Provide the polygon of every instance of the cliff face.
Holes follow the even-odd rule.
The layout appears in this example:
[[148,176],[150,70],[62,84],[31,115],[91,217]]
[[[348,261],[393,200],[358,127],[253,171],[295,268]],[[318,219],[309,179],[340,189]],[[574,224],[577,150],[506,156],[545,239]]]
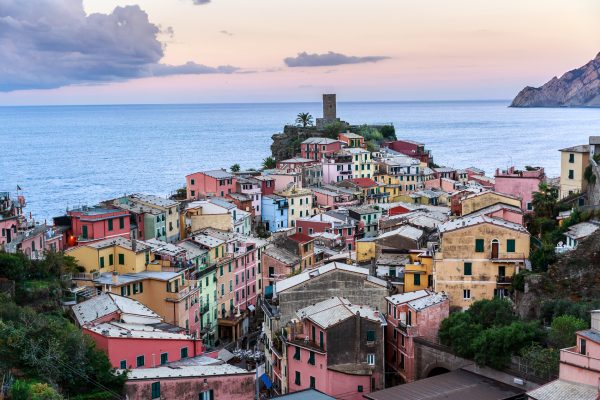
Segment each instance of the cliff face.
[[530,87],[526,87],[516,96],[510,107],[600,107],[600,52],[595,58],[580,68],[569,71],[559,78],[555,77],[539,88]]
[[272,135],[273,142],[271,146],[271,152],[273,157],[278,161],[294,157],[299,150],[301,142],[311,137],[319,136],[323,136],[322,132],[313,127],[309,127],[305,128],[287,125],[284,129],[283,133],[279,133]]

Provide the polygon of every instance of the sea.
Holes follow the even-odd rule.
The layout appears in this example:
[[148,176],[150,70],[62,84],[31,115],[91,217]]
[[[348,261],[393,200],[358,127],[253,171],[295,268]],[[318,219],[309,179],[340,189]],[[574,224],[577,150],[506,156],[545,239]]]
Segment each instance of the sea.
[[[260,167],[263,159],[270,155],[271,136],[282,130],[284,125],[293,123],[298,112],[309,112],[316,117],[322,114],[321,103],[263,103],[255,104],[106,105],[80,106],[30,106],[0,107],[0,190],[15,193],[18,186],[27,200],[27,211],[40,221],[64,214],[67,209],[83,205],[93,205],[102,200],[139,192],[166,196],[184,185],[186,174],[207,169],[228,168],[237,162],[243,169]],[[508,108],[509,101],[442,101],[436,102],[340,102],[337,107],[338,117],[352,124],[394,123],[397,137],[423,142],[432,151],[436,164],[459,168],[478,166],[492,176],[497,168],[533,166],[543,166],[548,176],[558,176],[560,172],[559,148],[588,143],[589,135],[600,135],[600,109],[526,109]]]

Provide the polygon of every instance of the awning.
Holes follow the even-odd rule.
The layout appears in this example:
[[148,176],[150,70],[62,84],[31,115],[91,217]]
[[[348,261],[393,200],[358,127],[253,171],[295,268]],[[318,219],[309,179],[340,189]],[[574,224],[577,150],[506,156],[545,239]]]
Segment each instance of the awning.
[[255,311],[255,306],[251,304],[249,306],[248,304],[248,308],[251,312]]
[[272,383],[266,373],[262,375],[261,375],[260,379],[264,384],[267,389],[269,389],[272,387]]

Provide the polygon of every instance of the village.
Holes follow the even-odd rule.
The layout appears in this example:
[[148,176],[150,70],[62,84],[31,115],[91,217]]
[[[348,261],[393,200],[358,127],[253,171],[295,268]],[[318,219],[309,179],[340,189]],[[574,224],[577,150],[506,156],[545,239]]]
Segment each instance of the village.
[[[458,169],[438,165],[427,145],[406,139],[382,140],[375,149],[362,136],[344,127],[334,138],[315,134],[299,143],[299,152],[286,159],[269,158],[261,170],[221,169],[185,172],[185,189],[168,198],[140,192],[73,208],[47,224],[28,217],[24,192],[0,193],[0,249],[7,254],[21,254],[31,260],[42,260],[50,251],[74,258],[79,270],[63,277],[62,305],[78,328],[105,353],[115,371],[126,373],[123,398],[134,399],[374,399],[420,399],[424,392],[457,391],[465,400],[476,393],[482,399],[597,399],[600,374],[600,311],[589,311],[590,325],[574,333],[570,347],[559,349],[558,374],[542,375],[514,367],[514,357],[505,363],[476,359],[457,350],[451,324],[455,315],[469,315],[472,304],[513,304],[522,276],[542,268],[539,253],[554,258],[566,257],[599,230],[600,136],[591,136],[588,142],[561,150],[561,176],[549,178],[542,167],[522,166],[486,172],[473,165]],[[550,201],[564,206],[555,216],[549,211],[550,223],[565,229],[548,251],[542,244],[543,230],[534,221]],[[338,122],[334,95],[326,95],[317,128]],[[3,281],[1,291],[11,294],[11,282]]]

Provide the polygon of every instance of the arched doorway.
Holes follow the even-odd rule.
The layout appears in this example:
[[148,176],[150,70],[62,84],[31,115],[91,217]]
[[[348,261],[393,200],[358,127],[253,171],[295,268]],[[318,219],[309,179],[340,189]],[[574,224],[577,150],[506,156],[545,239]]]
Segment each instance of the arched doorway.
[[450,372],[447,368],[441,367],[436,367],[432,369],[427,376],[427,377],[431,377],[441,375]]
[[497,259],[499,254],[499,240],[497,239],[493,239],[491,243],[491,247],[492,249],[491,254],[491,258],[493,259]]

